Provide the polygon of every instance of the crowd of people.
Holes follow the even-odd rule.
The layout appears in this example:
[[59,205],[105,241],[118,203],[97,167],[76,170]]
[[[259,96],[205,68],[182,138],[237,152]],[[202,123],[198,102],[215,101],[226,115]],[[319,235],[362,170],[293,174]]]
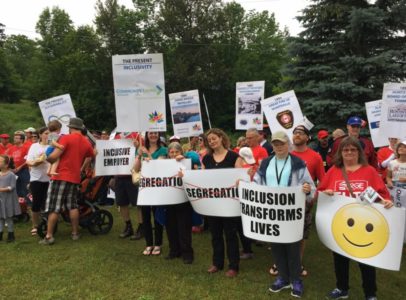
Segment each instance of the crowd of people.
[[[173,136],[166,140],[160,132],[148,132],[143,136],[137,133],[115,133],[114,139],[128,138],[133,140],[137,152],[132,172],[139,172],[148,161],[158,159],[175,159],[179,161],[190,157],[194,169],[246,168],[251,180],[260,185],[272,187],[300,187],[306,198],[305,220],[303,229],[303,240],[293,243],[270,243],[273,261],[268,272],[277,277],[269,288],[269,292],[279,292],[285,289],[291,289],[291,296],[300,297],[304,294],[303,277],[309,273],[304,265],[305,241],[309,238],[313,217],[312,212],[319,193],[356,197],[368,186],[376,190],[383,200],[378,201],[388,209],[393,205],[388,189],[395,187],[406,187],[406,143],[389,136],[389,145],[376,152],[370,139],[360,135],[363,120],[356,115],[348,119],[345,132],[338,128],[330,134],[326,129],[319,130],[313,143],[310,130],[303,125],[295,126],[291,140],[284,131],[272,132],[266,130],[249,129],[237,141],[235,148],[231,147],[230,139],[224,131],[214,128],[198,136],[191,137],[183,146],[179,137]],[[70,134],[61,134],[61,123],[53,121],[38,130],[31,127],[14,133],[14,144],[9,143],[9,134],[0,134],[0,241],[7,224],[8,235],[7,242],[15,241],[13,217],[20,213],[17,197],[26,197],[30,191],[32,198],[32,236],[37,235],[41,212],[48,213],[47,235],[38,243],[51,246],[56,241],[53,235],[58,216],[62,209],[69,210],[72,229],[71,238],[75,241],[80,238],[79,225],[78,198],[82,173],[90,166],[97,152],[85,133],[85,126],[80,118],[71,118],[68,125]],[[114,189],[116,202],[124,225],[120,238],[145,239],[144,256],[154,256],[162,254],[163,234],[165,228],[170,246],[165,259],[181,258],[185,264],[192,264],[194,259],[192,232],[198,232],[208,228],[211,234],[212,262],[207,272],[211,274],[219,272],[225,268],[225,255],[228,260],[226,276],[231,278],[238,275],[240,259],[252,259],[254,255],[252,248],[253,241],[244,236],[240,217],[197,216],[189,202],[167,206],[137,206],[138,187],[132,183],[131,174],[112,177],[108,186]],[[333,252],[336,281],[336,286],[328,295],[328,299],[343,299],[348,297],[349,287],[349,258]],[[376,299],[376,273],[374,267],[359,263],[363,282],[362,286],[366,299]],[[136,207],[138,227],[134,230],[130,214],[130,205]],[[94,131],[93,136],[97,139],[110,139],[110,133]],[[366,185],[351,184],[362,180]]]

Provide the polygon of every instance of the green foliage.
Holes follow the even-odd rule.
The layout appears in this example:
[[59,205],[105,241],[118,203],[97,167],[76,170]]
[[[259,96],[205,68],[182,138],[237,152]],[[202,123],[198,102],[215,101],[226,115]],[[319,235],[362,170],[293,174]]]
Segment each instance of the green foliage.
[[29,127],[39,128],[45,125],[40,112],[39,108],[37,104],[27,100],[23,100],[17,103],[0,103],[1,120],[0,125],[0,133],[7,133],[11,136],[17,130],[23,130]]
[[364,102],[380,99],[384,82],[403,81],[406,75],[405,23],[399,16],[399,11],[404,12],[406,8],[405,1],[378,1],[374,3],[359,0],[343,1],[314,0],[312,5],[308,6],[298,18],[303,25],[305,29],[297,38],[292,38],[289,49],[291,60],[286,69],[287,77],[284,82],[284,88],[295,89],[305,113],[311,121],[320,127],[331,128],[343,126],[345,119],[352,114],[364,114]]

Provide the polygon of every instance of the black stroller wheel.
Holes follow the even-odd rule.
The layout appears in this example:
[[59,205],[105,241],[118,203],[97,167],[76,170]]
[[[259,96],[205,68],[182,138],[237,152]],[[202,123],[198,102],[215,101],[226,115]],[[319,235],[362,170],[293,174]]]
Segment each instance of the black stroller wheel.
[[[37,235],[41,238],[45,238],[47,231],[47,218],[43,217],[41,222],[37,229]],[[57,231],[58,223],[56,223],[55,226],[53,234],[55,234]]]
[[113,225],[113,218],[112,214],[108,211],[103,209],[99,209],[94,212],[94,214],[95,214],[88,228],[89,232],[92,234],[96,235],[101,234],[107,234],[111,229]]

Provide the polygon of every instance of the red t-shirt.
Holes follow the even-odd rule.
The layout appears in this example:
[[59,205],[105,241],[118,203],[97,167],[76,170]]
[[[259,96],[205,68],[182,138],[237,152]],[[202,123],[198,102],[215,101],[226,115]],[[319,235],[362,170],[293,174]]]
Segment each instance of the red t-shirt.
[[306,150],[302,152],[293,151],[290,153],[300,158],[304,161],[305,161],[307,168],[314,182],[316,179],[320,182],[324,178],[325,174],[325,172],[323,160],[319,153],[309,148],[306,149]]
[[79,184],[81,179],[81,168],[85,158],[94,156],[93,148],[87,138],[80,133],[72,133],[72,134],[61,136],[57,142],[63,146],[63,153],[60,157],[59,164],[57,170],[58,175],[52,177],[53,180],[65,181],[77,184]]
[[28,140],[26,140],[23,145],[24,146],[27,148],[28,151],[33,143],[30,139]]
[[384,181],[386,182],[387,168],[382,168],[381,166],[382,162],[389,158],[393,153],[393,150],[388,146],[389,147],[384,147],[379,149],[377,153],[378,167],[378,171]]
[[29,148],[27,148],[24,144],[20,146],[14,145],[11,146],[6,153],[9,156],[13,159],[15,167],[17,168],[24,164],[26,161],[26,157],[28,153]]
[[1,142],[0,144],[0,155],[5,154],[6,154],[6,153],[8,150],[9,149],[12,147],[12,144],[9,143],[4,146]]
[[[376,191],[385,199],[391,199],[390,194],[383,181],[377,172],[376,169],[369,165],[365,166],[362,166],[358,169],[352,172],[347,170],[348,179],[354,194],[357,195],[364,191],[369,185]],[[320,183],[318,187],[318,191],[322,191],[330,189],[339,194],[345,196],[350,197],[350,193],[347,187],[347,185],[342,173],[341,169],[334,166],[329,169],[324,178]]]
[[250,147],[252,151],[254,157],[256,161],[256,166],[259,166],[260,161],[268,157],[268,153],[267,153],[266,149],[259,145],[258,145],[254,147]]

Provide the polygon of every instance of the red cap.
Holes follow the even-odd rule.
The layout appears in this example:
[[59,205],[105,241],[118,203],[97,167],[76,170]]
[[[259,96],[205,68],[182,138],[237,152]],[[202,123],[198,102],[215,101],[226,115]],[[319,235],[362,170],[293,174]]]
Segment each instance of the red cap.
[[329,136],[329,135],[328,131],[324,130],[320,130],[317,135],[318,139],[323,139]]
[[7,134],[2,134],[1,133],[0,138],[8,139],[9,137],[9,135]]

